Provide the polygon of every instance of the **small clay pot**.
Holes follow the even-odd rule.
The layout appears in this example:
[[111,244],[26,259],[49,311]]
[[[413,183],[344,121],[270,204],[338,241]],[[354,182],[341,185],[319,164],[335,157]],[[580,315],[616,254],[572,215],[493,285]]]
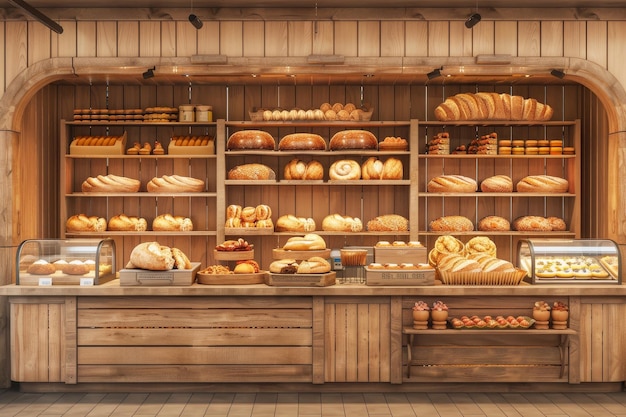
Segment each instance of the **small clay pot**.
[[444,310],[432,310],[431,313],[431,317],[433,321],[439,322],[443,322],[447,320],[448,316],[448,311]]
[[429,311],[425,310],[413,310],[412,315],[413,313],[413,320],[416,321],[428,321],[430,316]]
[[533,318],[537,321],[542,321],[540,322],[548,321],[550,318],[551,312],[548,310],[533,310]]

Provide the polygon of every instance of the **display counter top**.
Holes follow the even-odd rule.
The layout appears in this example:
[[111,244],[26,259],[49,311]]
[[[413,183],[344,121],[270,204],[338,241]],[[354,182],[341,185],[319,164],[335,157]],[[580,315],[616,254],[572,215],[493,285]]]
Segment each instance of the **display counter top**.
[[408,296],[412,295],[431,296],[528,296],[540,295],[561,296],[626,296],[626,285],[605,284],[593,285],[531,285],[527,284],[516,286],[472,286],[450,285],[418,286],[369,286],[361,284],[341,284],[325,287],[274,287],[263,284],[243,285],[208,285],[194,284],[190,286],[119,286],[119,280],[114,280],[107,283],[95,286],[27,286],[9,285],[0,287],[0,296],[316,296]]

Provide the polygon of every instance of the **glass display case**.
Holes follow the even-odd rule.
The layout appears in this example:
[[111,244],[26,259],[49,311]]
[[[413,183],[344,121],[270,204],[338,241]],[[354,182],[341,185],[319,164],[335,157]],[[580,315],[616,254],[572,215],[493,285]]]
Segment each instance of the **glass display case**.
[[50,285],[97,285],[115,278],[116,271],[115,242],[111,239],[80,239],[35,239],[23,241],[18,248],[16,258],[16,284],[45,286]]
[[621,284],[621,264],[619,248],[616,243],[611,240],[579,239],[530,239],[518,241],[518,266],[527,271],[529,281],[534,284],[558,284],[562,283],[591,284],[604,283]]

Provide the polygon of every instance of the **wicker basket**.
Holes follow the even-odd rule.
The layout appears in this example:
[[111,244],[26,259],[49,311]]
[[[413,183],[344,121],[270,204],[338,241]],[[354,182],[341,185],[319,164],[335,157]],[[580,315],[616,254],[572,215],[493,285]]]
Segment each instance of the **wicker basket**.
[[437,275],[444,285],[473,285],[477,286],[500,285],[520,285],[527,273],[525,270],[517,269],[512,272],[450,272],[437,270]]

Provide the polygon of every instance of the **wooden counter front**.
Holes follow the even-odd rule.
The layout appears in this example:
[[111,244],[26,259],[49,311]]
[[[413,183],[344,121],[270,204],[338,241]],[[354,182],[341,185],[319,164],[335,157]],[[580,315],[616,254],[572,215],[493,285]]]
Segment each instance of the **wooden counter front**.
[[[302,390],[337,389],[445,390],[451,382],[461,389],[483,384],[506,384],[510,388],[575,390],[583,384],[613,390],[625,381],[621,316],[626,317],[626,287],[613,285],[486,287],[436,286],[428,287],[369,287],[353,283],[318,288],[221,285],[177,287],[120,287],[115,281],[95,287],[0,287],[0,295],[9,296],[11,323],[11,378],[25,390],[41,390],[54,384],[54,390],[90,389],[94,387],[125,390],[162,384],[176,384],[181,389],[197,389],[199,384],[270,384]],[[409,344],[412,305],[420,299],[430,304],[439,299],[449,305],[451,317],[465,315],[530,315],[535,300],[567,302],[571,308],[566,340],[562,331],[516,331],[462,334],[463,330],[423,331]]]

